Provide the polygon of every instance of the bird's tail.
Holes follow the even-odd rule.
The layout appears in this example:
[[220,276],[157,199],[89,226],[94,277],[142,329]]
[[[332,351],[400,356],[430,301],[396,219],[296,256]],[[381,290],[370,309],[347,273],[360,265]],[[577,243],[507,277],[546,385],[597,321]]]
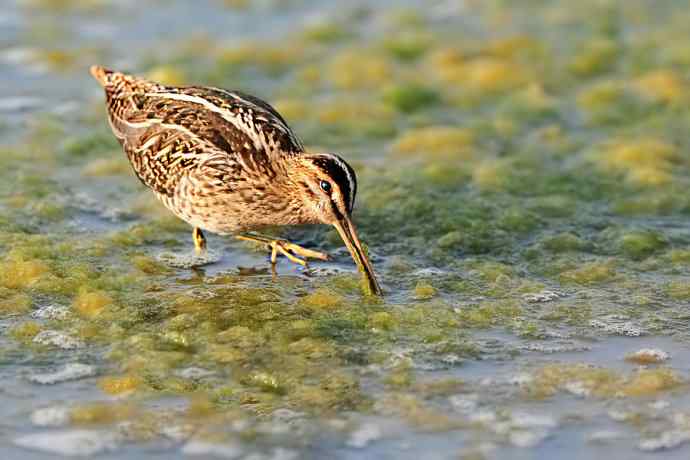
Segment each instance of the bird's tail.
[[98,65],[94,65],[90,67],[90,74],[105,88],[115,85],[129,86],[137,80],[134,77],[120,72],[114,71]]
[[109,118],[110,124],[116,136],[121,139],[128,128],[127,120],[129,116],[137,110],[137,101],[141,96],[150,91],[157,85],[146,80],[137,78],[131,75],[107,69],[101,66],[94,65],[90,67],[90,73],[100,84],[104,88],[105,92],[106,105]]
[[111,84],[112,77],[115,72],[98,65],[92,65],[89,70],[91,74],[101,85],[101,86],[105,87]]
[[123,92],[130,93],[145,92],[157,85],[144,79],[140,79],[128,74],[111,70],[101,66],[94,65],[90,67],[90,74],[105,88],[107,92],[114,92],[112,93]]

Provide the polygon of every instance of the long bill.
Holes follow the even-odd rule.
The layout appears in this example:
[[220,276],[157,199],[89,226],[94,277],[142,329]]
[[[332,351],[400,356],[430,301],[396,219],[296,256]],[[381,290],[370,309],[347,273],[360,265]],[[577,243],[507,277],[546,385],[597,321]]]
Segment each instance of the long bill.
[[375,295],[381,296],[383,293],[374,273],[373,267],[362,247],[354,226],[349,216],[343,216],[343,218],[337,221],[334,225],[345,243],[360,271],[365,275],[370,292]]

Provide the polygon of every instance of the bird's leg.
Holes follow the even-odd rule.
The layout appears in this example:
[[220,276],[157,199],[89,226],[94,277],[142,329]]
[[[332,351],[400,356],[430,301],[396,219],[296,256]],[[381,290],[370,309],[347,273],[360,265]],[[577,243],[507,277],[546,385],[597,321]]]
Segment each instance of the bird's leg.
[[200,253],[206,250],[206,239],[201,229],[197,227],[194,227],[193,232],[193,239],[195,247],[196,253]]
[[[302,266],[306,266],[306,259],[330,260],[330,256],[324,253],[304,248],[298,245],[282,239],[278,239],[252,233],[247,233],[236,236],[239,239],[264,244],[271,249],[271,263],[275,265],[278,253],[286,256],[289,260]],[[297,255],[305,258],[301,260]]]

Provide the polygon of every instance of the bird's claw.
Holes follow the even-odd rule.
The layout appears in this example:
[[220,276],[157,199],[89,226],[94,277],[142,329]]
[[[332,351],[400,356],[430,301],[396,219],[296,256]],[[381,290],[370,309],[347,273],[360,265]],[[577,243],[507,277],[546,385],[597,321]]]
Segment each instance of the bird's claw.
[[288,251],[301,256],[306,259],[317,259],[325,261],[331,260],[331,256],[326,253],[324,253],[305,248],[298,245],[284,240],[282,240],[277,242],[282,245],[284,249]]
[[271,251],[271,265],[276,265],[278,252],[285,256],[291,261],[297,264],[307,267],[307,261],[298,257],[294,255],[288,247],[285,241],[275,240],[270,243]]
[[239,235],[238,238],[247,241],[257,242],[266,245],[271,251],[270,259],[273,266],[277,261],[277,255],[280,253],[294,263],[307,267],[307,259],[315,259],[327,261],[332,259],[328,254],[301,247],[286,240],[278,239],[252,234],[246,235]]
[[201,229],[197,227],[194,227],[193,232],[193,239],[195,247],[196,254],[201,254],[205,253],[207,246],[206,239]]

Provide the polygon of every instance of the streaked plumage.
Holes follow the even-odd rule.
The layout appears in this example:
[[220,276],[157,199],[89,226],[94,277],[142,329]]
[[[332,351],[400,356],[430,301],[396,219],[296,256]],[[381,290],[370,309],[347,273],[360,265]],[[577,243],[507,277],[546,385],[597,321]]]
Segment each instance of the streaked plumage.
[[176,215],[195,227],[223,234],[244,232],[266,226],[323,223],[335,225],[343,236],[356,261],[367,275],[373,292],[380,292],[371,267],[358,242],[350,218],[356,194],[356,176],[351,167],[337,155],[306,153],[303,145],[277,111],[264,101],[241,92],[201,86],[176,87],[163,85],[93,65],[91,73],[105,89],[109,120],[113,132],[121,144],[138,178]]

